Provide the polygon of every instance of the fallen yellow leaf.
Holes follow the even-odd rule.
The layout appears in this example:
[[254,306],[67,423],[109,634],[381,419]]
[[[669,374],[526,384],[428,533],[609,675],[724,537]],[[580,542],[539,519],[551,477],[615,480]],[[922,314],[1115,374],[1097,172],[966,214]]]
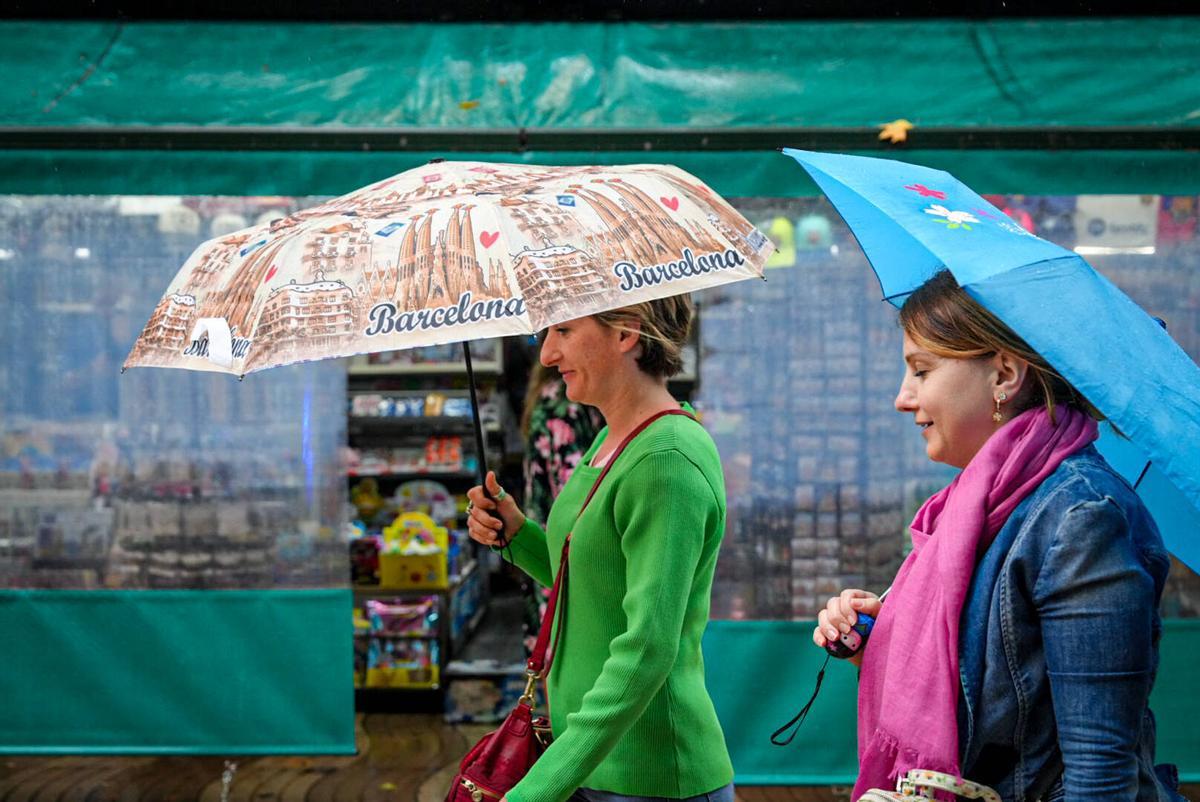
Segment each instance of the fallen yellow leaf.
[[908,132],[914,128],[913,124],[905,119],[898,119],[881,126],[881,131],[878,138],[895,144],[907,141]]

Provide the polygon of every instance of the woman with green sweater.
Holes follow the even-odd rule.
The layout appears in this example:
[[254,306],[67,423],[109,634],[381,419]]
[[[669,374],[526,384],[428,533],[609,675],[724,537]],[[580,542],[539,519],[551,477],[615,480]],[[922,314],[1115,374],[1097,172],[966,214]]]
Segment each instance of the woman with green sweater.
[[561,372],[570,400],[598,407],[607,422],[552,506],[545,527],[527,518],[489,472],[490,499],[479,486],[471,490],[470,535],[493,548],[509,542],[513,561],[542,584],[552,584],[565,538],[571,536],[565,622],[546,684],[554,741],[524,779],[507,793],[506,802],[621,802],[643,798],[733,802],[732,768],[720,726],[705,686],[701,638],[708,620],[712,580],[726,516],[724,483],[718,454],[710,437],[690,415],[665,414],[636,435],[619,456],[582,515],[579,510],[619,443],[657,413],[680,408],[665,384],[682,366],[680,353],[691,326],[692,306],[685,295],[653,301],[559,324],[547,330],[540,362]]

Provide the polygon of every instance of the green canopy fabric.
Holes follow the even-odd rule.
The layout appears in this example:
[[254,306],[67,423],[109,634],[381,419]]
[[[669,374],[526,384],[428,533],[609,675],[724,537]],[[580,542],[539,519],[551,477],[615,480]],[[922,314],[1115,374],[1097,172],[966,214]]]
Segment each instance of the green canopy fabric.
[[873,126],[904,117],[918,126],[1197,126],[1200,114],[1193,78],[1200,70],[1200,18],[645,24],[397,24],[83,23],[9,22],[0,24],[0,126],[319,126],[385,128],[439,127],[470,128],[546,127],[571,128]]
[[[873,128],[899,117],[915,123],[914,146],[891,149],[884,154],[948,170],[985,192],[1190,194],[1200,191],[1200,161],[1184,150],[945,150],[919,137],[934,130],[1092,130],[1113,126],[1191,133],[1200,121],[1200,107],[1190,79],[1200,72],[1200,17],[1140,19],[639,24],[353,24],[0,22],[0,136],[23,129],[25,141],[0,151],[0,194],[339,194],[436,157],[551,163],[671,162],[691,170],[725,195],[814,195],[815,186],[765,150],[706,151],[580,150],[567,143],[519,152],[517,131],[579,132],[787,130],[777,144],[812,149],[804,130],[858,130],[863,144],[875,143]],[[395,133],[395,143],[376,150],[319,149],[299,139],[261,149],[190,150],[174,141],[133,149],[84,141],[71,145],[72,135],[130,130],[162,133],[243,131]],[[448,132],[451,144],[445,152],[406,149],[404,137],[424,131]],[[485,153],[470,153],[469,135],[509,132]]]

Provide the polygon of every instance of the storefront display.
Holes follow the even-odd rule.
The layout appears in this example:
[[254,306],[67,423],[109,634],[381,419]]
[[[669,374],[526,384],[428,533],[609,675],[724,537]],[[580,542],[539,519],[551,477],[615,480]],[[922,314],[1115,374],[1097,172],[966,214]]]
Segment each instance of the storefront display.
[[[346,409],[348,438],[342,461],[351,499],[349,559],[358,602],[383,600],[390,594],[399,602],[428,597],[438,610],[432,632],[413,642],[356,631],[357,696],[360,709],[402,709],[410,696],[409,709],[440,709],[446,685],[445,664],[460,652],[488,608],[487,571],[480,560],[492,561],[466,536],[465,524],[466,490],[476,481],[477,463],[461,347],[453,345],[374,354],[350,360]],[[472,346],[481,356],[475,367],[481,378],[481,412],[492,465],[501,464],[504,434],[496,384],[502,365],[498,340],[484,340]],[[414,691],[434,698],[417,700]]]

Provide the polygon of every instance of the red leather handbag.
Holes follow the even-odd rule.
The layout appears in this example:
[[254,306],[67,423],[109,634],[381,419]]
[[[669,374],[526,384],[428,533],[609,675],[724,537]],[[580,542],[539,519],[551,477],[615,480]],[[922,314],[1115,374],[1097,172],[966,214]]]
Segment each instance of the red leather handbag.
[[[536,683],[548,674],[555,650],[547,657],[550,635],[560,596],[565,594],[571,536],[569,533],[563,545],[558,573],[548,599],[536,642],[526,667],[527,685],[517,704],[498,729],[484,736],[464,757],[447,794],[446,802],[496,802],[522,779],[550,742],[549,722],[546,718],[533,716]],[[635,436],[660,417],[671,414],[692,415],[682,410],[668,410],[653,415],[632,431],[618,447],[597,479],[580,509],[581,514],[622,451]],[[555,639],[555,648],[559,634],[565,626],[565,608],[564,602]]]

